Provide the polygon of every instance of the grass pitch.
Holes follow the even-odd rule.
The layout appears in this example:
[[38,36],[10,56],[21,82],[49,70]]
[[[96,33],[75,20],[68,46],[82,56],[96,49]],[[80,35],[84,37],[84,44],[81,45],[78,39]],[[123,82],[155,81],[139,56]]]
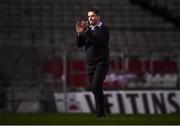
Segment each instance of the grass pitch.
[[141,125],[160,125],[165,125],[180,124],[180,114],[155,115],[151,115],[131,114],[127,115],[119,114],[110,114],[108,115],[104,118],[95,118],[97,117],[93,114],[80,114],[82,113],[72,114],[53,113],[37,114],[19,114],[11,113],[7,113],[5,114],[1,114],[0,117],[0,124],[4,124],[9,125],[13,124],[20,125],[33,125],[37,124],[37,125],[41,124],[46,125],[91,125],[134,125],[132,124]]

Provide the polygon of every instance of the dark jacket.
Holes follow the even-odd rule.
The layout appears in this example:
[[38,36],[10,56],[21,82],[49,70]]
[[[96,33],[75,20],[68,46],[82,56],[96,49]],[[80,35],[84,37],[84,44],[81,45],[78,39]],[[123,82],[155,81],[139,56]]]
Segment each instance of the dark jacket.
[[90,30],[92,29],[90,28],[84,33],[79,34],[81,35],[77,35],[77,45],[79,48],[84,46],[85,48],[86,55],[86,59],[88,63],[95,63],[103,61],[108,61],[109,59],[109,44],[110,34],[109,30],[105,25],[101,25],[101,26],[94,30]]

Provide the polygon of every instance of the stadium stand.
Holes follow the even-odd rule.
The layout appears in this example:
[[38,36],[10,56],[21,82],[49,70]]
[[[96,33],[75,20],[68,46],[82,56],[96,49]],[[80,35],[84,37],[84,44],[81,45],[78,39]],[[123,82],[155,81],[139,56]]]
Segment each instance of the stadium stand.
[[[89,83],[86,74],[86,66],[84,60],[84,50],[76,48],[75,43],[75,22],[81,19],[87,20],[86,13],[88,8],[93,7],[100,9],[103,20],[109,27],[111,32],[110,44],[111,56],[111,63],[110,70],[105,82],[105,89],[111,89],[146,88],[179,88],[180,56],[180,35],[178,23],[180,16],[180,4],[179,0],[105,0],[101,1],[91,0],[21,0],[1,0],[0,5],[0,70],[4,71],[6,75],[10,77],[8,80],[10,84],[10,90],[14,93],[19,91],[24,92],[30,92],[33,90],[40,91],[44,83],[48,82],[52,89],[56,92],[62,91],[64,79],[66,80],[68,90],[87,90]],[[159,10],[159,13],[162,6],[166,11],[165,16],[173,20],[166,20],[161,13],[156,14]],[[155,13],[147,7],[156,8],[156,13]]]

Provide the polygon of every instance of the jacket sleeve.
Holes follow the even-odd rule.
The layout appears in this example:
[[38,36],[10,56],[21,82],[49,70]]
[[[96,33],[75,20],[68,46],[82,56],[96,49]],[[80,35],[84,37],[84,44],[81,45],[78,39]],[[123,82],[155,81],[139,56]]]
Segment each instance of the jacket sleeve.
[[108,29],[109,28],[102,28],[104,29],[99,29],[96,34],[92,34],[89,30],[89,32],[87,32],[87,42],[94,45],[95,46],[97,46],[103,44],[104,42],[108,42],[110,37],[110,33]]
[[85,37],[84,33],[80,33],[82,34],[77,35],[79,34],[76,34],[76,41],[77,47],[79,47],[80,48],[84,46],[85,42]]

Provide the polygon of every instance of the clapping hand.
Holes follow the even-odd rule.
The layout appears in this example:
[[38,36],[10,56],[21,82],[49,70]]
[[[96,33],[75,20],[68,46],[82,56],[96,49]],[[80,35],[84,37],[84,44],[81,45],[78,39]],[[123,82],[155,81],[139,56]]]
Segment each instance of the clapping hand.
[[83,21],[78,21],[76,24],[76,31],[77,33],[81,33],[86,31],[88,27],[88,22],[81,20]]

